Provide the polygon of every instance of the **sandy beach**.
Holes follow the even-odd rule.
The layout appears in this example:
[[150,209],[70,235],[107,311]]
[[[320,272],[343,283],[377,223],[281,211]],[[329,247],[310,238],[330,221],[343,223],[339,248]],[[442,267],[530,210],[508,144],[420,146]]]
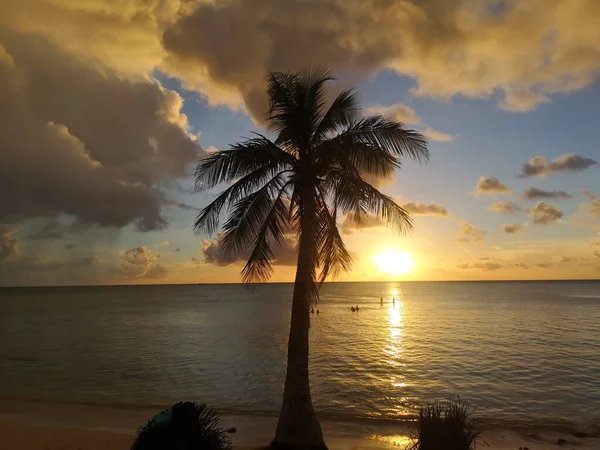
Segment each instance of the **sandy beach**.
[[[74,404],[16,400],[0,400],[0,449],[5,450],[126,450],[130,448],[136,429],[159,410],[142,408],[97,406]],[[323,421],[323,427],[330,450],[381,450],[405,448],[410,441],[410,429],[403,425],[364,425],[358,426],[354,423]],[[600,449],[600,439],[591,437],[578,437],[564,430],[512,430],[490,429],[484,431],[483,438],[490,448],[501,450],[526,448],[530,450],[569,449]],[[237,432],[231,435],[235,448],[242,450],[256,450],[264,447],[272,437],[277,418],[270,417],[249,417],[223,415],[222,421],[223,427],[237,427]],[[563,439],[566,443],[558,445],[559,439]]]

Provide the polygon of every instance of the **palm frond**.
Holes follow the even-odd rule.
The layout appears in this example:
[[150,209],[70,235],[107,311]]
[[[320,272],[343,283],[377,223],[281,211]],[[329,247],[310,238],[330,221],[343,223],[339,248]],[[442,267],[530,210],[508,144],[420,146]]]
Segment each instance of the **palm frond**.
[[421,163],[429,161],[429,152],[427,146],[427,142],[423,135],[413,130],[407,129],[400,123],[388,120],[380,116],[371,116],[352,122],[345,130],[332,140],[340,143],[347,142],[362,143],[373,147],[377,147],[390,153],[395,156],[409,157]]
[[218,195],[216,199],[200,211],[194,223],[194,229],[197,234],[204,232],[210,235],[214,233],[218,228],[220,215],[224,208],[228,209],[243,197],[246,196],[260,188],[270,179],[276,175],[284,175],[287,171],[276,172],[279,170],[279,164],[269,164],[259,168],[238,180],[234,184]]
[[281,170],[291,168],[296,163],[294,156],[284,151],[264,136],[257,134],[257,138],[248,139],[244,142],[233,145],[229,150],[215,152],[199,162],[195,172],[196,187],[200,191],[214,187],[222,183],[229,183],[258,169],[262,166],[276,164]]
[[376,145],[356,139],[355,136],[344,136],[343,138],[327,141],[320,146],[317,151],[319,156],[315,164],[317,173],[326,173],[330,167],[337,167],[354,174],[368,174],[385,178],[389,177],[393,174],[395,170],[401,167],[400,160],[386,149]]
[[290,72],[270,72],[267,78],[269,100],[270,98],[269,109],[266,115],[268,129],[278,135],[277,144],[289,145],[300,132],[300,113],[301,105],[299,104],[298,91],[304,87],[298,75]]
[[351,267],[352,259],[346,248],[337,226],[337,209],[334,205],[332,212],[329,208],[322,191],[319,196],[319,225],[317,233],[317,257],[320,269],[319,284],[322,284],[331,273],[335,278],[342,272],[348,271]]
[[313,67],[306,72],[299,75],[305,86],[307,97],[305,103],[307,122],[307,140],[305,145],[310,146],[315,134],[322,119],[325,102],[325,94],[324,87],[326,83],[335,79],[329,70],[323,67]]
[[346,89],[338,95],[324,115],[313,137],[313,143],[317,144],[325,140],[331,134],[341,129],[349,127],[356,118],[360,111],[360,106],[358,100],[358,93],[353,89]]
[[269,279],[273,271],[273,252],[272,245],[282,246],[284,239],[284,232],[289,228],[287,204],[286,203],[285,192],[290,183],[288,183],[282,187],[271,205],[271,209],[265,218],[260,228],[256,234],[253,244],[253,249],[241,273],[242,281],[246,283],[257,282],[263,282]]
[[310,142],[317,129],[322,117],[325,100],[324,84],[333,79],[329,71],[323,68],[314,68],[302,73],[278,72],[270,73],[268,79],[269,86],[270,106],[267,115],[269,129],[279,135],[275,143],[285,148],[293,148],[299,151],[307,152],[310,148]]
[[224,252],[229,255],[238,255],[247,250],[256,238],[256,236],[274,204],[278,194],[286,185],[283,175],[276,175],[260,189],[235,203],[232,208],[228,219],[223,226],[223,237],[221,243]]
[[347,173],[339,169],[331,169],[329,172],[323,185],[327,187],[334,197],[336,203],[342,212],[357,215],[370,214],[380,218],[394,229],[404,233],[413,229],[413,221],[408,212],[400,206],[390,197],[382,193],[370,184],[361,178]]

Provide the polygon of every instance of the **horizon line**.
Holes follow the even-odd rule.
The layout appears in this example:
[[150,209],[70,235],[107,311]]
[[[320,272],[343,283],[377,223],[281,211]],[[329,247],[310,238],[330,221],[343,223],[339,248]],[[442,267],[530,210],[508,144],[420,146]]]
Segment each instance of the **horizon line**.
[[[178,286],[200,286],[223,285],[244,285],[250,287],[255,286],[281,284],[288,284],[293,285],[294,281],[268,281],[260,283],[226,282],[209,282],[187,283],[152,283],[130,284],[83,284],[79,285],[75,284],[67,285],[0,285],[0,288],[48,288],[93,287],[155,287]],[[362,283],[486,283],[521,282],[525,283],[538,282],[600,282],[600,278],[576,278],[562,279],[476,279],[454,280],[386,280],[334,281],[327,281],[322,284]]]

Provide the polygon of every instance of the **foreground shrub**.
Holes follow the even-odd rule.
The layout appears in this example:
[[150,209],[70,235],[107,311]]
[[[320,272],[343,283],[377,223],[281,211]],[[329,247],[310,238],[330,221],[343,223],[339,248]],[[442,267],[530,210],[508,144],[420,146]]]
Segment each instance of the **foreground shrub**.
[[130,450],[228,450],[232,448],[230,439],[219,426],[219,414],[204,404],[188,402],[180,402],[155,416],[137,432],[137,437]]
[[475,409],[468,403],[457,398],[457,401],[437,402],[421,407],[417,424],[417,433],[413,437],[415,442],[410,448],[414,450],[474,450],[479,439],[480,433],[475,426],[471,416]]

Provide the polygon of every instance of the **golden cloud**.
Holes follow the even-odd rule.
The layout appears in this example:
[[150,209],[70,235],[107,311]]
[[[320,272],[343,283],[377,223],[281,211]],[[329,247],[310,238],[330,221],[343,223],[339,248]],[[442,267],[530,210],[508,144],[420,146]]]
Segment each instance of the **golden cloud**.
[[510,0],[500,3],[488,0],[349,0],[342,2],[334,0],[228,0],[191,2],[176,0],[137,0],[78,2],[67,0],[21,0],[0,3],[0,25],[21,32],[38,34],[52,41],[62,49],[111,69],[128,74],[148,74],[158,68],[180,77],[191,87],[198,89],[213,103],[224,103],[238,107],[245,103],[257,118],[264,112],[263,79],[268,70],[296,70],[311,65],[326,64],[338,73],[348,73],[354,79],[388,68],[415,80],[414,93],[441,98],[462,95],[479,99],[500,93],[499,107],[512,111],[525,111],[552,100],[553,95],[583,89],[594,81],[600,67],[600,26],[600,4],[595,0]]

